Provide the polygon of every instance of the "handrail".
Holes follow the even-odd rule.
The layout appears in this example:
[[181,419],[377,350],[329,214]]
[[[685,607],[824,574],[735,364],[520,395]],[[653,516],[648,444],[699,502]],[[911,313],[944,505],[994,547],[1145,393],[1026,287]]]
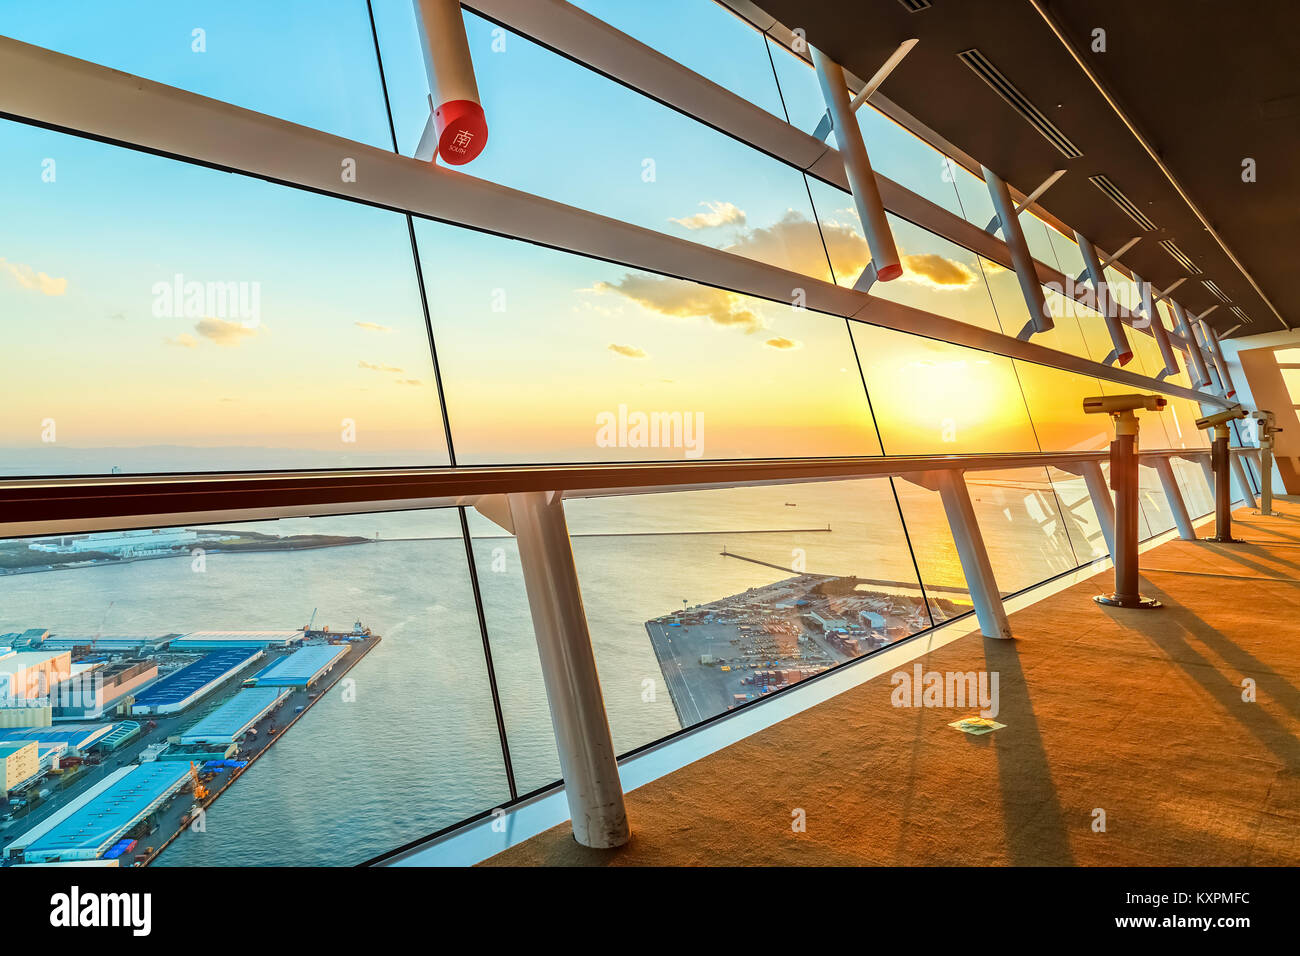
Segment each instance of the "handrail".
[[[14,479],[0,482],[0,538],[230,520],[470,506],[483,496],[540,491],[561,493],[566,499],[902,476],[948,471],[968,472],[1067,465],[1108,460],[1108,451],[1071,451],[1067,452],[752,460],[424,468],[353,471],[275,472]],[[1142,458],[1208,458],[1209,448],[1142,450]],[[1240,454],[1254,449],[1232,449]]]

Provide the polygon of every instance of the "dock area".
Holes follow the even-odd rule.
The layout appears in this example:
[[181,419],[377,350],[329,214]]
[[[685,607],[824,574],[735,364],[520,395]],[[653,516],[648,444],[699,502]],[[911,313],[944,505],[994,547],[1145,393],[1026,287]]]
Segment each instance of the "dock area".
[[[0,821],[0,866],[72,862],[147,866],[192,826],[201,829],[203,813],[382,639],[359,624],[350,632],[300,630],[295,641],[271,640],[271,646],[254,646],[253,634],[278,635],[282,632],[241,632],[195,659],[193,648],[174,655],[159,649],[166,675],[115,705],[115,718],[101,722],[0,730],[0,739],[58,747],[60,757],[1,805],[6,811]],[[143,699],[147,711],[132,719],[120,719],[135,714]]]
[[[787,579],[647,621],[645,626],[681,726],[691,726],[932,626],[927,599],[916,585],[799,572],[729,552],[725,556],[764,565],[793,575]],[[952,617],[967,609],[950,599],[931,597],[936,616]]]

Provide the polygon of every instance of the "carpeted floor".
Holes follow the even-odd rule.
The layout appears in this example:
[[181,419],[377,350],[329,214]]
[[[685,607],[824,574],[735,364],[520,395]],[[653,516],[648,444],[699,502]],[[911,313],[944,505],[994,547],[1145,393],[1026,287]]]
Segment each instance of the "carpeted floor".
[[[1159,611],[1104,609],[1090,595],[1108,589],[1110,571],[1012,615],[1013,642],[966,637],[921,659],[924,670],[998,672],[1001,730],[975,737],[947,726],[977,708],[894,707],[890,674],[882,676],[632,792],[626,798],[634,835],[628,847],[598,852],[577,846],[566,823],[487,861],[487,865],[1131,865],[1300,865],[1300,505],[1280,500],[1285,516],[1265,519],[1238,510],[1233,530],[1249,544],[1231,546],[1174,541],[1144,554],[1144,592],[1166,603]],[[1243,701],[1245,680],[1254,681],[1256,701]]]

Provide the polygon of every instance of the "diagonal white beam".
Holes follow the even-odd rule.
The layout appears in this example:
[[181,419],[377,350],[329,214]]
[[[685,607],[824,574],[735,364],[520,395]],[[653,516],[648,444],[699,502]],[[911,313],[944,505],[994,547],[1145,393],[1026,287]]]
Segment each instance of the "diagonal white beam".
[[[1036,201],[1058,180],[1067,172],[1064,168],[1055,171],[1021,201],[1015,204],[1013,213],[1017,216]],[[995,216],[989,223],[986,229],[992,233],[1002,228],[1000,217]]]

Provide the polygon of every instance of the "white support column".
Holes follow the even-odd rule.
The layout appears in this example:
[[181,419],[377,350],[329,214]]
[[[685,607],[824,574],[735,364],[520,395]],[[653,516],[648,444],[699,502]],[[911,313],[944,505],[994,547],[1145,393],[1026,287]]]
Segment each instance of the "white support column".
[[902,477],[930,490],[939,492],[982,634],[990,638],[1008,639],[1012,637],[1005,610],[962,472],[954,469],[906,475]]
[[1144,308],[1149,319],[1152,332],[1158,346],[1164,365],[1164,370],[1157,377],[1163,380],[1166,376],[1179,374],[1180,370],[1174,350],[1168,337],[1167,330],[1160,315],[1151,285],[1134,272],[1132,276],[1140,291]]
[[996,174],[986,167],[981,166],[982,172],[1003,231],[1003,236],[1011,256],[1029,314],[1030,320],[1017,337],[1026,341],[1033,333],[1050,331],[1055,326],[1048,311],[1042,286],[1006,183]]
[[1196,540],[1196,535],[1170,461],[1169,457],[1159,456],[1152,461],[1161,482],[1163,490],[1180,536],[1184,540]]
[[1198,321],[1217,370],[1225,398],[1232,398],[1236,394],[1226,360],[1223,355],[1217,336],[1213,329],[1202,316]]
[[1194,371],[1194,385],[1198,388],[1208,387],[1210,383],[1210,378],[1196,337],[1192,329],[1185,312],[1180,304],[1174,300],[1169,300],[1177,323],[1179,331],[1188,344],[1188,354],[1191,361],[1191,367]]
[[1232,472],[1242,497],[1248,506],[1253,509],[1258,507],[1254,492],[1247,477],[1246,471],[1242,463],[1240,454],[1234,449],[1230,447],[1228,452]]
[[1105,320],[1114,348],[1111,354],[1102,364],[1108,364],[1113,358],[1122,367],[1132,359],[1133,353],[1124,327],[1117,314],[1114,301],[1094,246],[1088,239],[1076,230],[1074,235],[1093,286],[1097,309]]
[[585,847],[610,848],[625,844],[630,837],[616,755],[610,733],[560,494],[545,491],[508,494],[510,518],[515,532],[575,839]]
[[1113,556],[1115,552],[1115,515],[1114,502],[1100,462],[1094,461],[1080,463],[1079,470],[1083,477],[1104,536],[1109,554]]
[[811,53],[851,190],[872,260],[855,282],[855,290],[864,291],[876,281],[890,281],[902,275],[900,259],[862,136],[851,107],[843,69],[813,46]]

